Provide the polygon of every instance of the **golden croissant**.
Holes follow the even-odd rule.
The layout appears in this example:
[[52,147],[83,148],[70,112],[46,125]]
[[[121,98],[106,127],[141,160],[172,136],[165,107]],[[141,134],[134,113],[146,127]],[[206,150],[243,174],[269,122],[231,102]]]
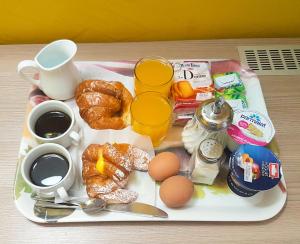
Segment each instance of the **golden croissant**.
[[81,117],[88,123],[91,128],[96,129],[122,129],[126,127],[130,124],[130,105],[132,101],[132,96],[122,83],[116,81],[90,80],[86,80],[81,83],[77,86],[75,93],[75,99],[78,106]]

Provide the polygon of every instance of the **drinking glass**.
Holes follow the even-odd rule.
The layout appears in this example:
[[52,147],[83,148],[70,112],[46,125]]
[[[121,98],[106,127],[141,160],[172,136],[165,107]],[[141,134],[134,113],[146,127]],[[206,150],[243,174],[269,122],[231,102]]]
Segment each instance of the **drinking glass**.
[[163,140],[166,136],[168,131],[171,124],[172,116],[172,108],[170,103],[166,97],[157,92],[144,92],[146,93],[141,93],[135,97],[131,105],[131,120],[133,130],[138,133],[144,135],[148,135],[151,139],[154,147],[157,147]]
[[137,95],[141,93],[149,91],[153,91],[158,92],[167,97],[168,97],[173,80],[174,72],[172,64],[167,60],[161,57],[146,57],[139,60],[136,64],[134,69],[135,87],[135,94]]

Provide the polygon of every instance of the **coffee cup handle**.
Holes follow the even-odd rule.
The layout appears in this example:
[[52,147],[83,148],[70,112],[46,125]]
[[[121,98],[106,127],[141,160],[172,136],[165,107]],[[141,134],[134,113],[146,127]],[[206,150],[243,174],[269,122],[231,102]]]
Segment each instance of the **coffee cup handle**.
[[36,61],[30,60],[24,60],[20,62],[19,63],[17,67],[17,71],[20,76],[24,79],[29,81],[35,85],[39,87],[40,87],[40,80],[37,80],[30,77],[26,75],[23,71],[27,68],[32,68],[38,71],[38,67],[35,62]]
[[72,144],[76,146],[78,146],[80,141],[80,136],[77,132],[73,131],[72,131],[69,136],[70,136],[70,137],[72,140]]
[[56,191],[59,196],[62,200],[67,201],[69,200],[69,196],[67,192],[64,187],[61,187],[56,190]]

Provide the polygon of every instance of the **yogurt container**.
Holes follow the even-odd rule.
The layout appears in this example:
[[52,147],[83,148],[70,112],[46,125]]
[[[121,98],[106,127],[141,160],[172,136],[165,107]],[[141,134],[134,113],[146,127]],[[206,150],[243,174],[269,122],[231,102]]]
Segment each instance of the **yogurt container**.
[[281,178],[281,163],[274,153],[265,147],[250,145],[245,144],[240,146],[236,151],[231,154],[229,161],[229,167],[230,171],[227,179],[230,189],[235,193],[240,196],[245,197],[250,197],[261,191],[268,190],[276,186],[279,182]]
[[265,146],[271,141],[275,134],[275,130],[272,122],[269,117],[257,111],[245,109],[246,110],[238,110],[234,112],[233,121],[231,125],[227,130],[228,136],[227,146],[231,152],[237,149],[239,145],[244,144],[249,144],[259,146]]

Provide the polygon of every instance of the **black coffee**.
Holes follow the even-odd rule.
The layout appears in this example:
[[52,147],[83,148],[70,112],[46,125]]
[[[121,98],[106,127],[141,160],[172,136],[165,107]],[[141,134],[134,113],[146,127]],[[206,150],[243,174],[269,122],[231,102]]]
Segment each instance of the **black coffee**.
[[61,181],[66,175],[69,169],[69,165],[68,161],[64,156],[57,154],[53,153],[49,153],[41,156],[36,159],[33,163],[30,169],[30,176],[32,183],[38,186],[43,186],[45,187],[54,185]]
[[51,112],[47,112],[39,117],[36,122],[35,127],[35,133],[39,136],[45,138],[54,138],[59,136],[65,132],[66,131],[67,131],[71,124],[71,118],[66,114],[62,112],[58,111],[49,111]]

